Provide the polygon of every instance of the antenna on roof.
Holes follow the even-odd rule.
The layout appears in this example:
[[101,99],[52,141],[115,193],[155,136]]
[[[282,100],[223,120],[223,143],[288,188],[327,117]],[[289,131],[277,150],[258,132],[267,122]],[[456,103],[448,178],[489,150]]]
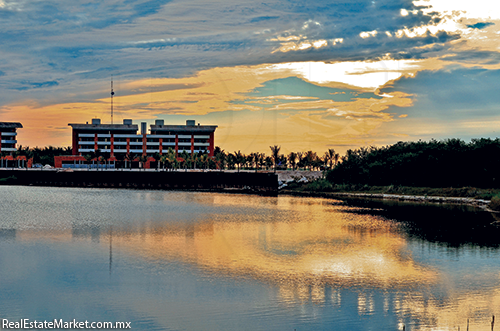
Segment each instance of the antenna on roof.
[[114,94],[113,87],[113,75],[111,75],[111,124],[113,124],[113,98]]

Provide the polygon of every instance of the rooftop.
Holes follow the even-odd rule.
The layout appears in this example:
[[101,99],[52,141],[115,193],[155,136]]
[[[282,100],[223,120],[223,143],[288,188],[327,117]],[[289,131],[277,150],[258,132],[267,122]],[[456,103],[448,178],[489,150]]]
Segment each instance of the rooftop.
[[72,127],[74,129],[85,129],[100,130],[105,131],[120,130],[124,130],[137,131],[138,129],[138,125],[134,124],[129,125],[123,124],[75,124],[69,123],[68,125]]
[[216,125],[198,125],[194,126],[186,125],[151,125],[151,131],[166,131],[187,132],[214,132],[215,130],[218,126]]
[[0,128],[23,128],[22,124],[18,122],[0,122]]

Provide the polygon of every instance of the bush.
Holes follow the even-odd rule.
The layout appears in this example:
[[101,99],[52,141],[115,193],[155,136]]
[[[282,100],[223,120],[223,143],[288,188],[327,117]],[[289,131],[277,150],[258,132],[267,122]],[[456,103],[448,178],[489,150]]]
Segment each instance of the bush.
[[490,201],[489,207],[491,210],[500,211],[500,193],[497,194],[491,198],[491,203]]
[[325,192],[332,191],[332,184],[328,181],[324,179],[319,179],[307,184],[306,187],[309,190],[316,191],[320,191]]

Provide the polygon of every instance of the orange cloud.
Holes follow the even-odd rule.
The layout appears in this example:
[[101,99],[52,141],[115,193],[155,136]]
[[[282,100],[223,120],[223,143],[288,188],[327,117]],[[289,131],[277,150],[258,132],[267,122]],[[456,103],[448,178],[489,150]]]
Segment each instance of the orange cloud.
[[[216,135],[216,144],[227,150],[257,151],[266,152],[271,144],[284,145],[285,150],[311,149],[321,151],[345,138],[337,135],[341,133],[357,141],[359,135],[368,135],[383,122],[394,120],[393,115],[383,112],[391,106],[408,107],[413,104],[407,94],[395,92],[380,99],[358,99],[348,102],[337,102],[330,100],[321,100],[316,97],[279,95],[262,97],[248,97],[247,94],[271,80],[296,76],[306,78],[294,71],[296,66],[259,65],[249,66],[215,68],[198,72],[195,76],[172,79],[153,79],[119,82],[123,91],[132,91],[127,95],[120,96],[118,92],[114,99],[114,123],[119,123],[126,118],[132,118],[135,123],[145,121],[151,124],[155,118],[175,118],[175,124],[182,124],[185,119],[195,117],[202,124],[215,124],[219,126]],[[42,107],[32,102],[6,106],[0,109],[4,121],[20,121],[24,127],[18,135],[19,144],[33,146],[44,146],[49,145],[68,146],[71,142],[71,130],[67,123],[84,123],[96,117],[101,118],[104,123],[110,123],[110,98],[104,98],[87,102],[56,104]],[[370,76],[378,65],[369,64],[356,66],[356,81],[366,75]],[[307,80],[317,85],[329,86],[345,84],[340,75],[338,83],[322,79],[316,82],[312,76]],[[341,67],[336,64],[330,64],[336,71],[353,69],[348,66]],[[416,70],[416,62],[412,62],[410,67]],[[260,105],[273,105],[265,110]],[[356,91],[363,91],[364,87],[359,87]],[[379,66],[383,70],[388,64]],[[289,115],[282,111],[293,111]]]

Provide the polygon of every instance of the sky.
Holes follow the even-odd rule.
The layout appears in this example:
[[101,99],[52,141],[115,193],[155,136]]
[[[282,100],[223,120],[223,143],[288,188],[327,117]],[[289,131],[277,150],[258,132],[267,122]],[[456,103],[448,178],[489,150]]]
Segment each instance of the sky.
[[111,78],[114,84],[114,124],[122,123],[123,119],[133,119],[134,124],[162,119],[168,124],[183,124],[190,118],[203,125],[217,125],[214,143],[228,152],[270,152],[269,145],[279,145],[282,153],[312,150],[322,154],[331,147],[342,155],[346,150],[366,146],[381,146],[403,141],[455,138],[469,139],[500,136],[500,94],[496,91],[500,77],[500,3],[484,0],[379,0],[310,1],[306,0],[233,1],[207,0],[109,0],[105,1],[23,0],[0,0],[0,122],[22,122],[23,128],[18,131],[18,146],[70,146],[71,130],[67,123],[85,123],[99,117],[103,123],[111,123],[110,99]]

